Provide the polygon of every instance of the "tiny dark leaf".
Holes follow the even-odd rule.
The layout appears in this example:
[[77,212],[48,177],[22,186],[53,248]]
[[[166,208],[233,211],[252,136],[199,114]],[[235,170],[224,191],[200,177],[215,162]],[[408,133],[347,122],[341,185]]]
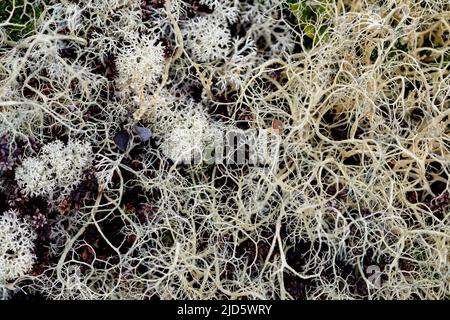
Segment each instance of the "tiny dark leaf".
[[135,126],[134,128],[136,132],[143,142],[147,141],[152,137],[152,133],[151,129],[144,127]]
[[124,152],[127,148],[130,140],[130,135],[125,131],[121,131],[117,132],[114,138],[114,141],[120,151]]

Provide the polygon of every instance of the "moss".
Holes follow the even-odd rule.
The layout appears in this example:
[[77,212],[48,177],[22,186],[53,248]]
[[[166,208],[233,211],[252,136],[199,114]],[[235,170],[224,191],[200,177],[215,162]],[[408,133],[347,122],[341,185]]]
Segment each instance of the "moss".
[[8,40],[16,42],[33,33],[36,26],[36,22],[42,14],[44,10],[44,6],[42,4],[34,5],[23,0],[2,0],[0,3],[0,22],[4,23],[7,22],[13,24],[17,24],[17,26],[9,26],[5,27]]
[[377,61],[378,55],[378,48],[374,48],[371,53],[370,57],[370,61],[373,63],[375,63],[376,59]]
[[172,234],[170,230],[165,230],[162,236],[162,240],[164,245],[167,247],[171,247],[173,246],[175,242]]
[[[325,23],[331,18],[327,13],[327,6],[330,0],[322,0],[319,4],[315,5],[310,5],[306,4],[304,0],[288,0],[287,2],[291,11],[297,19],[299,25],[303,30],[308,38],[312,40],[314,44],[318,44],[326,35],[329,26]],[[317,29],[316,22],[321,21],[321,26]]]
[[397,50],[404,51],[402,52],[407,52],[408,50],[407,44],[402,41],[403,40],[397,39],[394,45],[394,49]]

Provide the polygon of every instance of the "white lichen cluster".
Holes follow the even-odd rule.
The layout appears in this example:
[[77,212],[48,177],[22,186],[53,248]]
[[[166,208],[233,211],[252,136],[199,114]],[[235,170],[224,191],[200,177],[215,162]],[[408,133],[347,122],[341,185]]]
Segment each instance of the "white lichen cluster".
[[143,94],[144,90],[154,90],[164,70],[164,52],[161,44],[156,44],[156,40],[144,37],[140,38],[135,38],[131,39],[132,43],[130,45],[123,48],[118,56],[117,62],[118,76],[117,84],[121,94],[134,94],[138,95]]
[[33,252],[34,248],[34,241],[36,237],[35,233],[28,224],[19,220],[17,211],[10,210],[0,214],[0,286],[5,283],[27,274],[31,269],[35,260],[35,256]]
[[160,146],[163,154],[168,158],[177,163],[184,163],[189,164],[193,162],[198,163],[205,160],[205,155],[209,148],[213,147],[215,138],[219,129],[215,127],[201,106],[197,106],[189,110],[185,113],[181,113],[172,118],[173,122],[172,126],[167,128],[165,133],[161,135],[162,141]]
[[71,191],[81,180],[83,171],[88,168],[92,160],[92,148],[88,142],[71,141],[65,146],[62,141],[57,140],[44,146],[38,157],[29,157],[23,160],[22,164],[16,169],[16,179],[24,194],[32,196],[46,196],[50,198],[61,193],[66,193]]
[[185,24],[183,31],[186,41],[186,46],[195,60],[199,62],[215,62],[222,59],[225,59],[230,52],[231,40],[231,36],[230,31],[227,26],[226,20],[222,19],[216,15],[208,15],[194,18]]

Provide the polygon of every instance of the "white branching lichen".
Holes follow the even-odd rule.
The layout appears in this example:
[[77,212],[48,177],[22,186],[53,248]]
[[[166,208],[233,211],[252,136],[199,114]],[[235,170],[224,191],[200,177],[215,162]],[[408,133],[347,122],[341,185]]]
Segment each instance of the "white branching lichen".
[[164,56],[163,49],[161,44],[156,44],[156,40],[143,37],[142,39],[138,38],[132,39],[132,43],[124,48],[120,53],[117,60],[118,78],[117,82],[120,93],[124,94],[129,93],[140,94],[145,90],[150,90],[154,89],[163,73],[164,67]]
[[228,28],[226,21],[216,16],[201,16],[193,19],[186,23],[183,29],[183,31],[186,41],[186,45],[195,60],[199,62],[209,62],[213,63],[226,58],[230,52],[231,46],[231,34]]
[[32,157],[26,158],[16,171],[16,179],[23,192],[28,195],[35,196],[48,196],[51,198],[56,194],[66,193],[71,191],[81,180],[83,170],[86,170],[92,161],[92,149],[89,143],[82,143],[78,141],[71,141],[66,146],[59,140],[43,146],[41,154],[37,157]]
[[200,107],[196,107],[185,114],[181,114],[173,118],[174,122],[172,126],[166,130],[162,137],[161,149],[164,155],[173,161],[179,163],[185,163],[198,162],[204,160],[205,152],[208,147],[212,146],[216,135],[216,129],[211,121],[205,113]]
[[13,280],[26,274],[30,271],[35,260],[35,256],[33,252],[34,248],[34,239],[37,237],[28,224],[19,220],[17,211],[10,210],[0,214],[0,285],[8,281]]

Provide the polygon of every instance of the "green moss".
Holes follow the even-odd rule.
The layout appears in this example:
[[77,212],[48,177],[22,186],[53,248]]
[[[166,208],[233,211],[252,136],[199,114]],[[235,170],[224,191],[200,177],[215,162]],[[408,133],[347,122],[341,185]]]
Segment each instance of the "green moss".
[[404,51],[402,52],[407,52],[408,50],[407,45],[404,43],[399,39],[397,39],[394,45],[394,49],[397,50]]
[[[327,31],[329,27],[326,23],[331,17],[327,14],[327,6],[330,2],[330,0],[324,0],[320,1],[318,5],[309,5],[303,0],[288,0],[287,2],[291,11],[297,19],[299,25],[303,30],[308,38],[312,40],[314,44],[316,44],[323,39],[326,38]],[[317,22],[320,21],[321,26],[317,29]]]
[[7,26],[5,27],[8,40],[16,42],[33,33],[36,26],[36,22],[41,15],[44,9],[44,5],[34,5],[28,2],[26,3],[22,0],[0,0],[0,22],[5,23],[5,22],[18,25],[16,26]]
[[371,62],[374,63],[375,63],[376,59],[377,61],[378,55],[378,48],[374,48],[371,53],[370,58]]
[[174,239],[172,234],[170,230],[165,230],[162,236],[162,240],[164,245],[167,247],[172,247],[174,244]]

